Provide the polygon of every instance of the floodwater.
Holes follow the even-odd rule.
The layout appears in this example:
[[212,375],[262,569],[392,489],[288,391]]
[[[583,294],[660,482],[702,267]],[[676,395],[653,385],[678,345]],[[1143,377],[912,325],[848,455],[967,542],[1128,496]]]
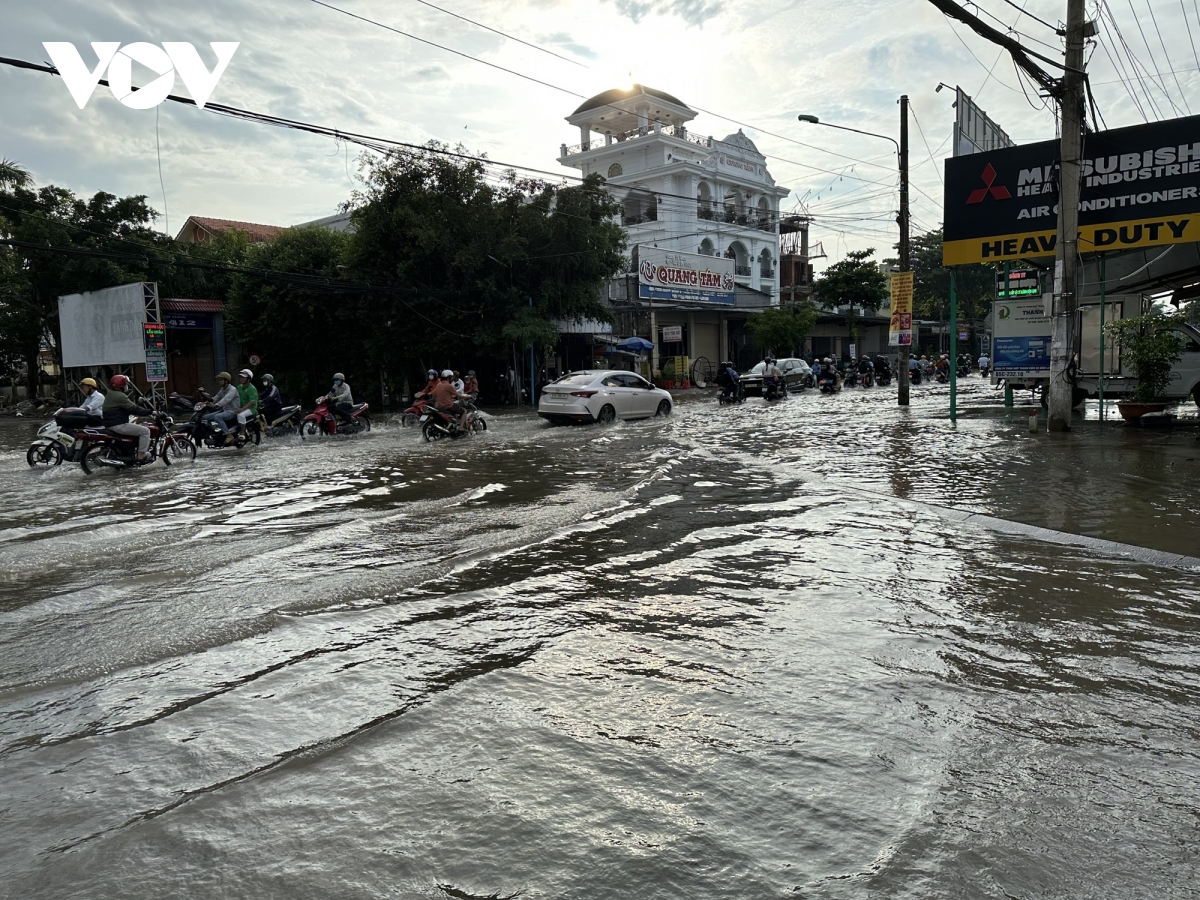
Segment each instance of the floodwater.
[[[890,391],[856,390],[720,409],[711,398],[684,401],[670,419],[587,428],[548,428],[526,412],[496,415],[486,435],[434,446],[395,426],[348,439],[274,440],[255,450],[203,452],[194,464],[87,477],[75,466],[35,473],[23,461],[32,422],[0,422],[0,897],[461,898],[1085,898],[1196,896],[1200,769],[1200,565],[1169,554],[1200,556],[1199,430],[1189,426],[1157,433],[1085,421],[1069,435],[1028,434],[1024,409],[1005,416],[993,391],[974,380],[962,389],[966,415],[950,424],[942,386],[914,388],[914,406],[898,411]],[[1074,534],[1162,551],[1146,554],[1070,537]]]

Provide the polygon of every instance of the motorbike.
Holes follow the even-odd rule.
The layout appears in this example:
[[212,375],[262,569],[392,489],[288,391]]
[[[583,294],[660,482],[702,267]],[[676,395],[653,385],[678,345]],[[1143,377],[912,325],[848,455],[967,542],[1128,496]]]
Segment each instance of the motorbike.
[[918,366],[911,369],[909,374],[910,378],[910,384],[917,385],[921,383],[923,376],[921,367]]
[[764,378],[762,384],[762,395],[765,401],[773,401],[779,399],[786,399],[788,395],[788,391],[786,381],[781,378],[774,380]]
[[303,418],[303,414],[301,406],[297,404],[282,407],[269,418],[261,408],[257,420],[258,431],[268,436],[275,437],[295,434],[299,431]]
[[957,373],[958,377],[968,377],[970,373],[970,368],[969,364],[960,363],[957,368]]
[[856,369],[851,368],[846,373],[843,380],[844,386],[851,387],[857,386],[858,382],[858,374]]
[[874,386],[875,380],[873,369],[858,373],[858,380],[863,387],[870,387]]
[[990,374],[990,367],[986,366],[980,368],[980,374],[982,378],[987,379]]
[[446,413],[432,406],[427,406],[420,418],[423,437],[428,442],[434,442],[447,437],[457,439],[473,432],[486,431],[486,422],[472,406],[468,406],[467,428],[463,429],[460,423],[460,418],[457,413]]
[[423,398],[415,400],[413,404],[402,412],[400,419],[400,423],[402,427],[411,427],[417,425],[429,404],[428,398]]
[[153,417],[153,424],[148,425],[150,432],[150,441],[147,458],[143,462],[137,459],[137,437],[114,434],[103,427],[86,427],[75,433],[73,448],[84,472],[90,474],[105,470],[140,467],[151,463],[157,458],[161,458],[164,464],[194,460],[197,453],[195,444],[188,435],[173,433],[169,430],[173,420],[159,413]]
[[737,404],[745,402],[746,398],[744,385],[739,380],[730,386],[722,388],[722,392],[717,397],[719,405],[730,404]]
[[822,393],[835,393],[841,389],[841,385],[839,385],[837,377],[835,373],[829,373],[823,372],[818,380],[818,387]]
[[79,461],[74,446],[74,434],[72,430],[89,426],[100,427],[100,416],[96,415],[89,416],[82,408],[63,408],[56,411],[52,419],[39,428],[36,439],[32,442],[27,452],[27,461],[30,467],[48,467],[60,465],[63,461],[74,462]]
[[371,422],[368,414],[370,406],[366,403],[357,403],[352,406],[351,421],[339,421],[327,399],[323,397],[316,399],[317,406],[315,410],[303,418],[300,427],[301,439],[320,435],[351,434],[371,430]]
[[876,377],[876,384],[879,386],[888,386],[891,382],[891,373],[890,369],[878,369]]
[[938,383],[944,384],[949,382],[949,374],[948,369],[942,370],[944,369],[936,369],[935,378]]
[[168,410],[172,412],[190,415],[198,404],[212,402],[212,397],[204,388],[199,388],[193,397],[187,397],[176,392],[171,392],[168,397]]
[[224,434],[205,419],[217,409],[209,403],[197,403],[189,421],[175,429],[175,433],[187,436],[196,445],[211,449],[222,449],[228,447],[238,449],[249,444],[258,445],[262,438],[261,417],[256,417],[246,423],[246,438],[238,438],[236,422],[232,427],[230,435]]

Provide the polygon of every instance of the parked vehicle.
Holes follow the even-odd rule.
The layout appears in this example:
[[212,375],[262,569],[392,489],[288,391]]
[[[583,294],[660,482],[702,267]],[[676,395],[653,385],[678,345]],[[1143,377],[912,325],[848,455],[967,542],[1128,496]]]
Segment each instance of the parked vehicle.
[[[789,391],[798,393],[814,385],[812,370],[803,359],[795,358],[785,358],[777,360],[776,364],[783,374],[786,385]],[[747,395],[760,394],[764,364],[760,362],[740,376]]]
[[175,433],[188,436],[197,446],[202,446],[208,449],[241,448],[247,445],[258,445],[261,441],[262,430],[261,417],[255,417],[246,424],[246,435],[244,439],[237,436],[238,429],[236,424],[232,425],[230,435],[226,435],[209,423],[206,418],[216,410],[210,403],[198,403],[189,421],[177,427]]
[[674,406],[672,397],[668,392],[654,386],[640,376],[631,372],[606,370],[583,370],[570,373],[543,387],[540,392],[538,404],[538,415],[552,422],[596,422],[607,424],[619,419],[637,419],[670,415]]
[[273,437],[298,434],[304,416],[301,406],[297,404],[282,407],[269,421],[261,409],[257,420],[258,428],[263,434]]
[[349,434],[370,431],[371,425],[369,414],[369,403],[355,403],[352,408],[351,421],[347,422],[338,418],[330,407],[326,398],[317,398],[317,408],[302,419],[300,430],[301,437],[306,438],[320,435]]
[[143,462],[137,459],[137,437],[115,434],[104,428],[88,427],[76,432],[73,447],[85,473],[91,474],[100,471],[136,467],[148,464],[160,457],[166,465],[196,459],[196,446],[189,436],[170,432],[171,419],[157,413],[149,426],[150,440],[147,459]]

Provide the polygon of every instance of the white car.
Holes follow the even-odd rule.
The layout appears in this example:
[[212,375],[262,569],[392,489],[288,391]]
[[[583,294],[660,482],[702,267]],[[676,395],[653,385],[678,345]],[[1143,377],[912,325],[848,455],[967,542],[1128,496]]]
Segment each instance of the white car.
[[543,387],[539,396],[538,415],[553,422],[598,422],[606,424],[619,419],[636,419],[670,415],[673,408],[673,400],[668,392],[654,386],[637,374],[625,371],[603,370],[583,370],[570,373]]

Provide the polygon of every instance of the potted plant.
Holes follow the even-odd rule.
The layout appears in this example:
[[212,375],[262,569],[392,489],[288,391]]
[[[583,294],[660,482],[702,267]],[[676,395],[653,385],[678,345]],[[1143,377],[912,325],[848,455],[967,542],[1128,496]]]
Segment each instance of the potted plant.
[[1122,361],[1129,367],[1136,380],[1135,388],[1128,397],[1117,404],[1121,414],[1126,421],[1136,421],[1148,413],[1162,411],[1168,405],[1165,395],[1173,366],[1182,357],[1185,346],[1184,338],[1173,328],[1184,320],[1181,315],[1152,311],[1142,316],[1120,320],[1106,326],[1106,332],[1121,350]]

